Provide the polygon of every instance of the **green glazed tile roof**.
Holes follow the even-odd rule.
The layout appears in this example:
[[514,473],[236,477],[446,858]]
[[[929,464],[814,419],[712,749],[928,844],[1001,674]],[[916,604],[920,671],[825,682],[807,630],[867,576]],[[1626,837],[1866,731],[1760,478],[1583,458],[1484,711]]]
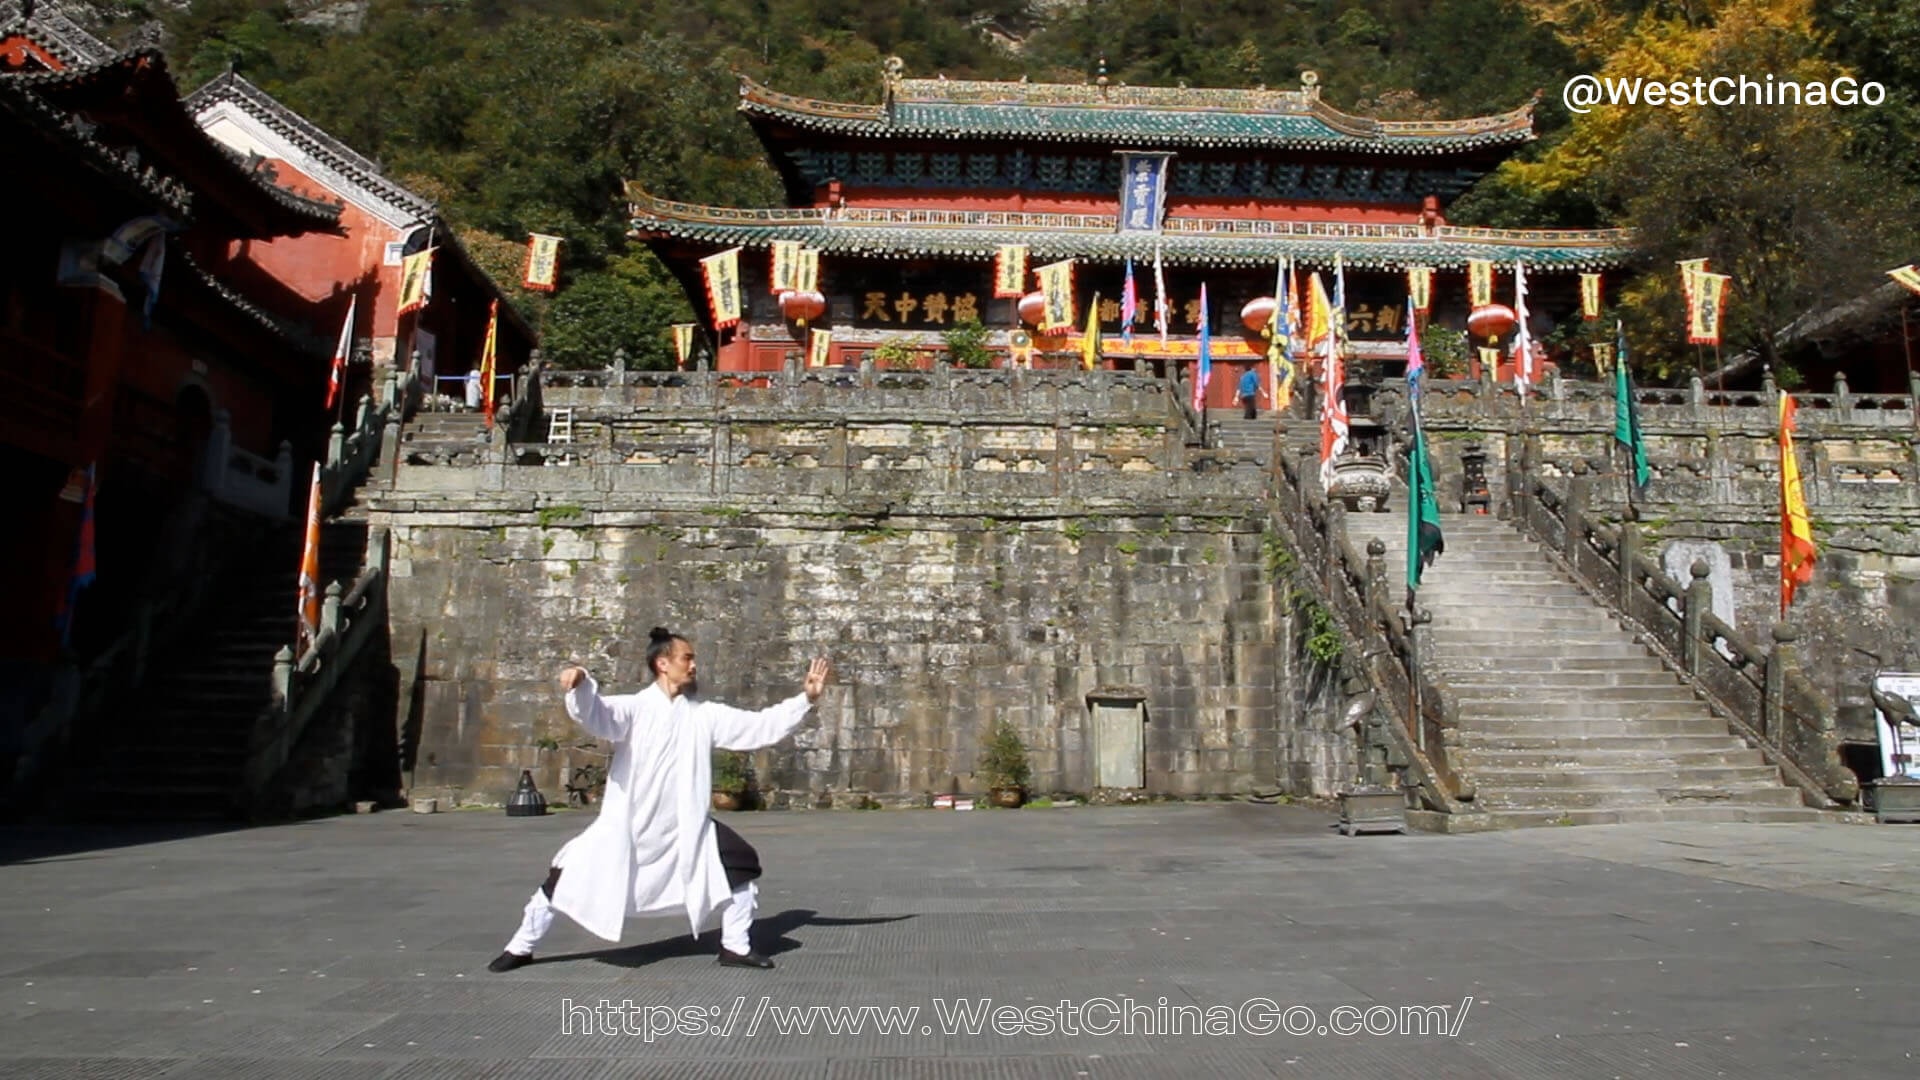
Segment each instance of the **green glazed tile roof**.
[[968,138],[1006,136],[1025,140],[1115,143],[1143,148],[1204,146],[1309,149],[1430,154],[1520,143],[1532,139],[1532,103],[1503,114],[1450,121],[1384,121],[1340,112],[1319,99],[1316,86],[1297,91],[1173,88],[904,79],[889,79],[887,104],[873,105],[819,101],[780,93],[741,77],[739,110],[808,131],[880,138],[921,137]]
[[656,198],[629,184],[632,234],[638,239],[675,238],[714,246],[768,248],[776,239],[797,241],[831,255],[905,259],[930,255],[989,260],[1001,244],[1026,243],[1036,264],[1069,257],[1109,262],[1151,259],[1157,247],[1168,264],[1206,266],[1270,265],[1286,254],[1310,266],[1330,266],[1337,252],[1351,268],[1392,270],[1415,266],[1462,270],[1470,257],[1509,262],[1518,259],[1541,270],[1589,271],[1621,266],[1627,261],[1631,238],[1624,230],[1502,230],[1441,226],[1429,232],[1419,225],[1169,218],[1163,233],[1119,233],[1115,216],[953,210],[856,208],[735,209],[674,202]]

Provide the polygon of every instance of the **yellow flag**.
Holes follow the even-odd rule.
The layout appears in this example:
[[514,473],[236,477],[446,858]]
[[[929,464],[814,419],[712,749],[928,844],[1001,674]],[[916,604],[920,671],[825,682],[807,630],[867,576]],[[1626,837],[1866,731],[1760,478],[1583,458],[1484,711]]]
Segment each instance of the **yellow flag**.
[[1477,349],[1482,367],[1488,378],[1497,378],[1498,368],[1500,361],[1500,353],[1497,348],[1482,346]]
[[497,314],[498,300],[490,302],[490,314],[483,345],[481,372],[483,407],[488,429],[493,426],[495,410],[495,390],[497,359]]
[[1781,616],[1785,617],[1797,586],[1811,582],[1816,556],[1816,550],[1792,437],[1797,407],[1790,394],[1781,393],[1779,403],[1779,445],[1780,455],[1782,538],[1780,566],[1781,582]]
[[1603,376],[1610,372],[1614,351],[1614,345],[1607,343],[1596,343],[1590,345],[1597,373]]
[[1306,335],[1308,350],[1318,350],[1329,333],[1332,319],[1330,302],[1318,272],[1311,274],[1309,282],[1308,315]]
[[676,367],[683,370],[691,353],[695,324],[690,323],[675,324],[671,326],[676,356]]
[[1721,327],[1725,293],[1730,276],[1702,272],[1695,275],[1689,297],[1689,343],[1719,345],[1721,340]]
[[1424,266],[1414,266],[1407,269],[1410,299],[1416,314],[1425,314],[1430,310],[1431,288],[1433,268]]
[[1086,370],[1093,370],[1096,366],[1100,353],[1101,341],[1098,320],[1099,295],[1096,291],[1090,304],[1087,322],[1080,349],[1083,366]]
[[1597,273],[1581,273],[1580,278],[1581,312],[1583,320],[1596,320],[1601,317],[1602,301],[1602,276]]
[[1035,271],[1039,279],[1044,300],[1044,310],[1039,329],[1044,332],[1073,327],[1075,320],[1072,274],[1074,260],[1068,259],[1042,267]]
[[797,292],[818,292],[819,264],[820,251],[804,247],[800,252],[795,266],[794,287]]
[[738,324],[742,316],[743,306],[738,268],[738,259],[741,249],[737,247],[703,258],[700,262],[716,331]]
[[800,289],[796,277],[802,245],[796,241],[773,241],[771,255],[770,292],[775,293]]
[[1896,269],[1887,271],[1887,274],[1900,284],[1916,294],[1920,294],[1920,266],[1910,264]]
[[827,366],[830,356],[831,332],[816,328],[811,331],[809,342],[808,367],[822,367]]
[[436,248],[428,248],[402,260],[400,290],[396,314],[403,315],[426,307],[431,295],[431,264]]
[[1492,280],[1493,272],[1492,261],[1483,259],[1468,259],[1470,307],[1477,308],[1492,304],[1493,287]]
[[994,282],[994,297],[999,298],[1017,298],[1023,296],[1028,264],[1028,248],[1024,245],[999,245],[996,256]]
[[523,288],[551,292],[557,288],[557,256],[562,237],[530,233],[526,263],[523,275]]

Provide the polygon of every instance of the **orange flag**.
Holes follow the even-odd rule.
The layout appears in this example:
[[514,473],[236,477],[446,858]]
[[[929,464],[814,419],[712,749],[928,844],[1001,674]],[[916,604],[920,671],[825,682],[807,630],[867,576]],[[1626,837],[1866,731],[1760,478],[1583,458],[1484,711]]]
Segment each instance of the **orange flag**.
[[321,604],[319,557],[322,497],[319,465],[316,461],[313,468],[303,549],[298,580],[296,653],[303,652],[315,639],[319,631]]
[[1781,393],[1779,410],[1779,432],[1781,495],[1781,617],[1785,617],[1797,586],[1811,582],[1817,555],[1792,438],[1796,406],[1790,394]]
[[481,369],[482,392],[486,426],[490,429],[494,424],[495,402],[497,319],[498,299],[490,303],[489,323],[484,341]]

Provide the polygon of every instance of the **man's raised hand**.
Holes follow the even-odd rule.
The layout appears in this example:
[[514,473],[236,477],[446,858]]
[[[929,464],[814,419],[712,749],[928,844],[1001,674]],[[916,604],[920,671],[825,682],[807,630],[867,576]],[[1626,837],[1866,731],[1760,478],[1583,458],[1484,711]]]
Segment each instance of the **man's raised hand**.
[[817,701],[824,689],[831,672],[830,666],[826,658],[815,658],[811,663],[802,688],[810,703]]
[[562,670],[559,676],[559,683],[563,692],[571,691],[587,676],[584,668],[577,666],[568,666]]

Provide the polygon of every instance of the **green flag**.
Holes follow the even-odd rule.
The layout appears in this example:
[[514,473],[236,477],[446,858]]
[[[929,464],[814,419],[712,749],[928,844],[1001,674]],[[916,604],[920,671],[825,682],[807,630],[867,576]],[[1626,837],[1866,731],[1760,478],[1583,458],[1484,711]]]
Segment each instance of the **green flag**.
[[1614,361],[1616,409],[1614,438],[1626,448],[1632,459],[1633,489],[1642,491],[1650,478],[1650,470],[1627,366],[1628,357],[1623,327],[1617,327],[1616,355]]
[[1408,539],[1407,584],[1410,589],[1417,589],[1423,572],[1444,549],[1436,487],[1416,403],[1412,412],[1414,441],[1409,460]]

